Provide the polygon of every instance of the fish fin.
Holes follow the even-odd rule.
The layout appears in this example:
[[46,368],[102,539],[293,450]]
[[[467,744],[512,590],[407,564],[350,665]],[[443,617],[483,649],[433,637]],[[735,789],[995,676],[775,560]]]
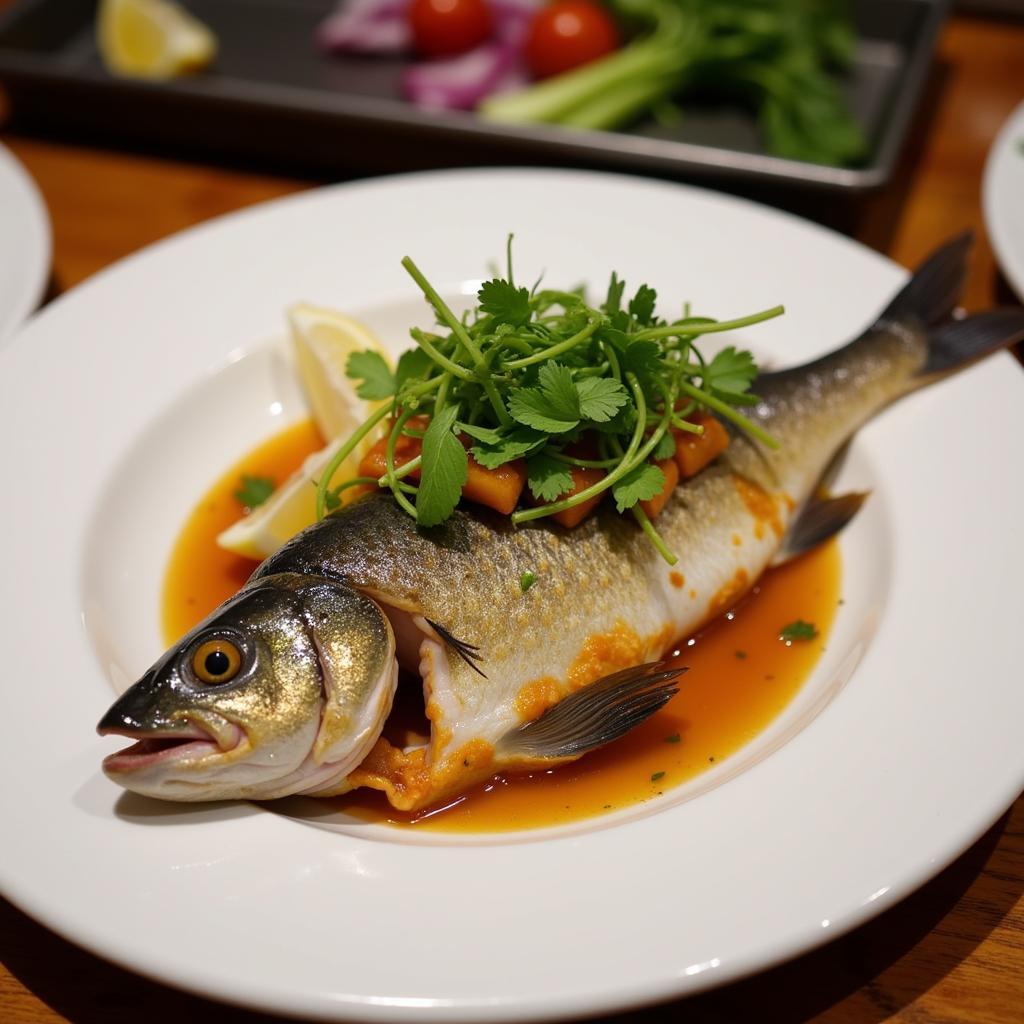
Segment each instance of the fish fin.
[[839,533],[857,514],[870,492],[853,492],[832,497],[811,496],[790,527],[778,551],[772,560],[772,565],[780,565],[799,555],[808,551]]
[[679,689],[674,683],[687,667],[665,668],[662,661],[633,667],[605,677],[573,693],[532,721],[522,724],[503,736],[496,744],[496,752],[505,757],[522,757],[553,760],[579,756],[619,738],[660,709]]
[[928,355],[924,366],[920,372],[922,376],[941,375],[957,369],[1000,349],[1024,339],[1024,310],[1013,307],[1006,307],[950,321],[928,331]]
[[444,642],[450,648],[472,669],[484,678],[488,678],[475,662],[483,661],[478,647],[456,638],[449,631],[432,620],[425,620]]
[[910,280],[879,316],[875,329],[893,321],[916,320],[926,327],[944,320],[953,312],[959,300],[967,274],[967,259],[974,240],[973,232],[968,231],[944,244],[922,263]]

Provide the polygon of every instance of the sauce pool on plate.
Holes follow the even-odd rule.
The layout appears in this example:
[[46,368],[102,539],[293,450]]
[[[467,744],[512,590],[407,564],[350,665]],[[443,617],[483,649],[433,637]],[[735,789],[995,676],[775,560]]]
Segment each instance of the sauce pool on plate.
[[[495,832],[562,824],[661,797],[667,790],[698,775],[738,750],[769,725],[797,693],[823,651],[839,600],[841,571],[838,544],[831,542],[785,566],[767,572],[746,597],[691,638],[676,644],[670,661],[690,668],[680,680],[680,691],[664,709],[618,742],[555,770],[493,779],[442,807],[411,814],[394,811],[381,793],[363,789],[335,800],[339,808],[362,819],[444,831]],[[243,507],[234,495],[244,474],[282,481],[323,443],[312,422],[306,420],[282,431],[247,454],[209,489],[184,525],[172,551],[162,594],[162,631],[169,646],[244,585],[257,563],[218,548],[215,537],[239,518]],[[418,680],[403,680],[394,725],[414,734],[423,725]],[[785,626],[801,621],[813,625],[816,636],[786,641],[779,637]],[[680,563],[677,585],[685,586],[685,565]]]

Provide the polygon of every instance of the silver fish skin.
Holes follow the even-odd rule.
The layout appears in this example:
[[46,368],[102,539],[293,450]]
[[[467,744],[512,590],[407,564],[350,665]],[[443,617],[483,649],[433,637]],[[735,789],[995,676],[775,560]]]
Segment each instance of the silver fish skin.
[[[961,239],[936,254],[865,335],[810,365],[758,378],[752,416],[780,441],[777,451],[739,435],[716,462],[677,488],[657,520],[658,530],[680,561],[669,567],[633,522],[606,506],[572,531],[543,520],[514,528],[506,518],[466,505],[440,526],[422,530],[385,494],[370,495],[306,529],[262,564],[240,595],[198,627],[122,698],[101,723],[100,730],[142,736],[154,720],[144,708],[167,704],[166,716],[203,728],[193,689],[176,687],[167,666],[181,666],[203,640],[228,624],[248,639],[245,601],[269,588],[300,588],[304,579],[365,602],[388,624],[384,630],[367,609],[339,626],[326,610],[315,628],[349,637],[349,659],[366,658],[355,675],[364,682],[339,697],[333,669],[325,668],[321,707],[303,697],[311,722],[290,732],[286,774],[231,792],[233,774],[217,774],[222,752],[166,754],[140,772],[126,759],[106,765],[108,773],[127,788],[176,799],[278,795],[291,791],[328,797],[363,785],[381,790],[401,810],[426,807],[500,771],[517,771],[570,759],[510,741],[525,724],[589,692],[587,686],[622,669],[656,661],[668,646],[735,602],[770,564],[808,502],[832,457],[860,426],[888,404],[932,379],[1024,334],[1024,314],[993,314],[942,327],[929,326],[949,312],[962,281],[966,245]],[[322,721],[356,715],[363,721],[383,721],[385,663],[397,662],[421,674],[430,741],[401,748],[378,736],[357,748],[321,742]],[[251,753],[235,757],[238,766],[260,753],[264,734],[281,739],[267,695],[239,706],[210,698],[212,708],[240,732]],[[375,639],[361,643],[352,637],[374,620]],[[265,615],[258,626],[267,647],[275,624]],[[525,594],[519,582],[525,571],[537,580]],[[228,682],[225,696],[249,685]],[[289,689],[293,682],[279,675],[276,686]]]

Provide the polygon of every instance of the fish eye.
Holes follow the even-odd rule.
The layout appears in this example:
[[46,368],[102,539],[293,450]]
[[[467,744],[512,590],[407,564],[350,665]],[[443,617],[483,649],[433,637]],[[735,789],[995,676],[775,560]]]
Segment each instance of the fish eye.
[[231,681],[238,673],[242,664],[242,654],[237,645],[228,639],[222,637],[202,642],[192,654],[191,667],[195,676],[200,682],[210,685],[218,685]]

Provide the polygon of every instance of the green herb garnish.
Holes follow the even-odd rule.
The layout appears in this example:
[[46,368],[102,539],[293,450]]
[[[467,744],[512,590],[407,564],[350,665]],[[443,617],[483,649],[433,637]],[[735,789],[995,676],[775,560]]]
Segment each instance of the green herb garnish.
[[233,496],[247,509],[252,510],[266,502],[274,491],[276,486],[273,480],[269,478],[243,474],[241,478],[241,484],[238,490],[233,492]]
[[[477,306],[458,318],[410,258],[401,261],[432,307],[438,327],[410,332],[417,347],[403,355],[394,374],[375,352],[355,352],[345,368],[362,398],[385,402],[339,449],[318,483],[317,516],[330,511],[339,490],[331,481],[338,468],[361,441],[387,418],[386,471],[376,483],[391,490],[398,504],[424,527],[440,524],[454,512],[468,473],[467,449],[479,465],[491,470],[517,459],[526,459],[527,491],[536,504],[516,509],[510,517],[516,525],[570,508],[610,492],[620,513],[629,512],[670,564],[676,561],[639,505],[660,493],[665,485],[664,473],[651,461],[672,456],[675,430],[701,431],[684,418],[698,408],[711,410],[767,445],[778,446],[772,437],[736,410],[757,400],[748,390],[758,371],[751,354],[729,347],[707,361],[695,347],[700,336],[755,324],[782,314],[781,306],[726,322],[688,315],[669,323],[655,314],[656,292],[644,284],[624,303],[626,284],[613,274],[603,305],[591,306],[582,292],[518,287],[513,281],[510,256],[506,277],[487,281],[478,289]],[[402,435],[422,437],[422,455],[398,467],[393,463],[397,442]],[[602,478],[574,494],[573,467],[603,469]],[[416,470],[420,477],[416,485],[408,477]]]
[[656,782],[663,778],[667,774],[663,771],[659,771],[652,774],[650,778],[650,782]]
[[[579,129],[608,130],[627,125],[646,114],[659,115],[688,94],[703,101],[738,101],[755,111],[765,150],[778,156],[826,164],[847,165],[861,163],[869,151],[868,139],[845,100],[841,76],[853,63],[857,43],[848,3],[803,0],[608,0],[611,9],[632,34],[625,46],[586,65],[519,90],[496,94],[481,103],[477,112],[486,119],[507,123],[551,122]],[[628,308],[638,318],[654,307],[646,294],[638,292]]]
[[681,737],[679,733],[675,733],[664,738],[664,742],[672,744],[676,744],[681,741]]
[[818,636],[818,630],[814,624],[799,619],[781,628],[779,634],[779,638],[787,643],[791,643],[794,641],[805,641],[813,639]]
[[537,578],[535,574],[531,571],[526,571],[521,575],[520,582],[520,586],[522,593],[526,593],[534,584]]

